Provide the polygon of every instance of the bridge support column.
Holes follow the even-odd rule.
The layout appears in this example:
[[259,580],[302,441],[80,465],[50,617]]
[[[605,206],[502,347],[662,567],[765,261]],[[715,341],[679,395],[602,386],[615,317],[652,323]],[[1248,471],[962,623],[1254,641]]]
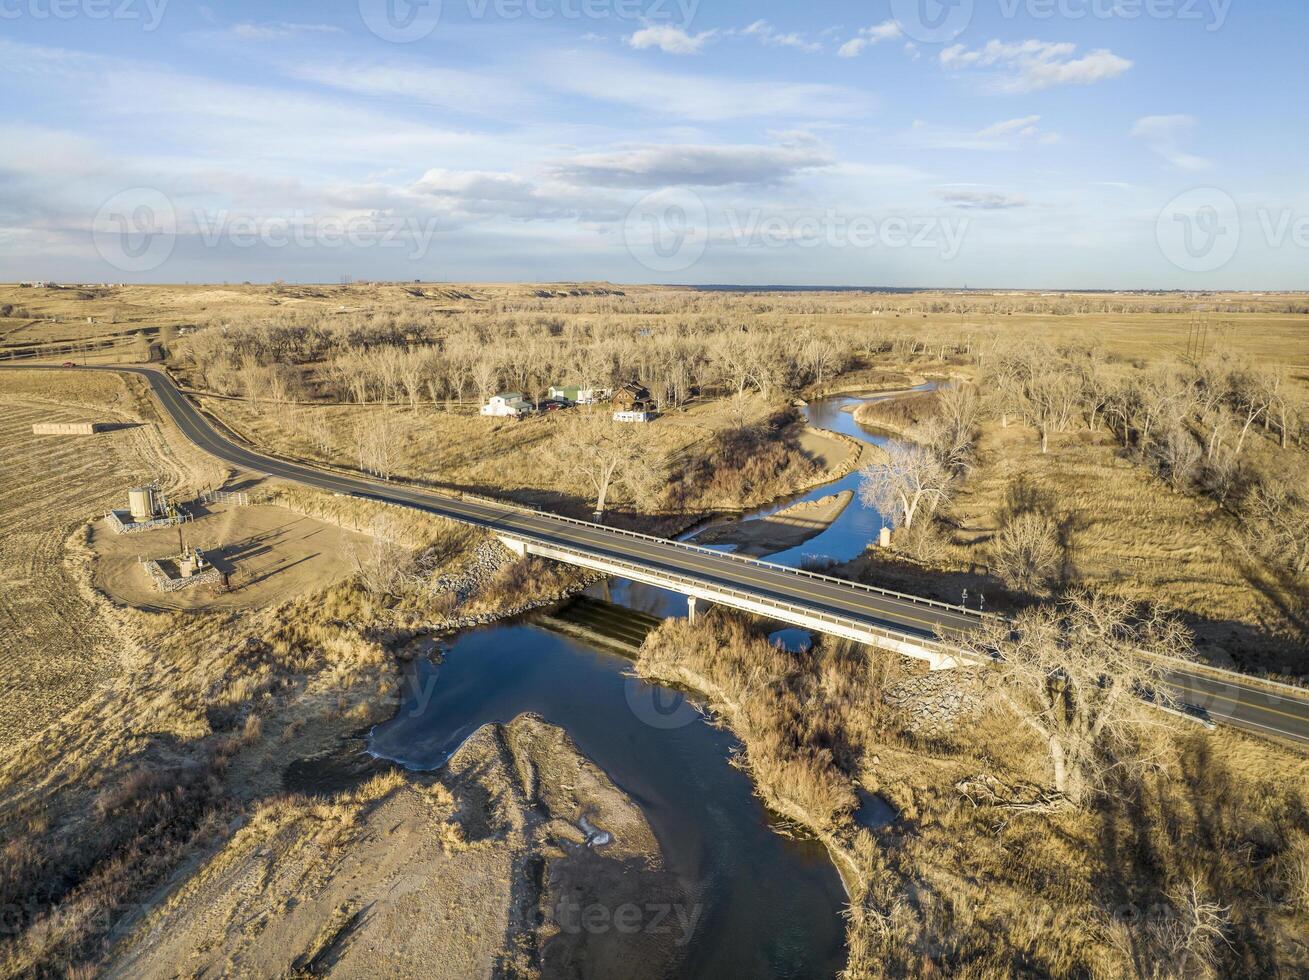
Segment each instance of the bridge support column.
[[688,618],[688,622],[693,623],[696,621],[700,601],[694,596],[687,596]]

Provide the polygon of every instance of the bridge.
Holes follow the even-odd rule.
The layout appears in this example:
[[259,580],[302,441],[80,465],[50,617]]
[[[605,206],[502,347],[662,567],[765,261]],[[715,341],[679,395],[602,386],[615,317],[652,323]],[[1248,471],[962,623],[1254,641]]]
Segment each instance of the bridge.
[[[483,499],[465,497],[323,469],[259,453],[219,433],[163,371],[154,368],[120,366],[61,370],[111,370],[143,377],[164,410],[184,434],[201,449],[234,466],[324,490],[416,509],[487,529],[517,553],[537,555],[676,591],[688,597],[688,611],[693,617],[700,603],[718,603],[830,635],[851,639],[926,662],[933,670],[961,666],[968,658],[950,642],[976,627],[982,615],[976,611],[758,560]],[[1180,661],[1170,665],[1165,680],[1183,701],[1199,707],[1214,720],[1309,746],[1309,692],[1220,669]]]

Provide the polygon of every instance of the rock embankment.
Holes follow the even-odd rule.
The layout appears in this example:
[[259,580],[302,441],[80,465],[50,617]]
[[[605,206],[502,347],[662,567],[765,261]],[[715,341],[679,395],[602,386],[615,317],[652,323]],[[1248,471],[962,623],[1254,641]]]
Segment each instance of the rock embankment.
[[982,698],[977,679],[971,671],[960,669],[922,674],[898,683],[888,689],[881,697],[886,703],[898,708],[905,713],[913,730],[920,733],[944,732],[950,730],[960,721],[976,714],[981,708]]

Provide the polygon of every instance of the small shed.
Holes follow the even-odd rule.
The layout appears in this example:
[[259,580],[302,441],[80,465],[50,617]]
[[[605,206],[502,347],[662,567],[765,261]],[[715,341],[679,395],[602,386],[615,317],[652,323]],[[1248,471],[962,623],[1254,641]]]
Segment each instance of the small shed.
[[579,402],[582,389],[577,386],[556,386],[549,387],[548,394],[548,398],[556,400],[565,400],[569,402],[575,403]]

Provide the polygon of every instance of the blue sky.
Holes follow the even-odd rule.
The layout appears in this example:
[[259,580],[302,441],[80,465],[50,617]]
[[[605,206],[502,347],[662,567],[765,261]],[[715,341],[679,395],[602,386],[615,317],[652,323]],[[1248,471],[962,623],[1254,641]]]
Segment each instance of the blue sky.
[[366,0],[198,5],[175,0],[0,0],[0,277],[106,281],[331,281],[352,278],[1071,288],[1309,288],[1305,39],[1309,12],[1298,0],[900,0],[808,4],[698,0]]

